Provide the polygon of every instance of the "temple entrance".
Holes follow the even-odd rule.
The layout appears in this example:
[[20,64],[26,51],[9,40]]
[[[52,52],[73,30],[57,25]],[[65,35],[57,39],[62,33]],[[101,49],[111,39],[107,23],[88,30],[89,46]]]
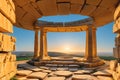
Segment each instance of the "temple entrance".
[[[49,30],[52,30],[48,27],[45,27],[41,28],[40,26],[40,40],[37,39],[39,39],[38,34],[39,30],[37,26],[37,29],[35,31],[35,48],[34,57],[33,59],[34,65],[43,65],[43,62],[45,65],[45,63],[47,64],[53,62],[51,63],[60,64],[77,64],[81,65],[81,64],[83,65],[83,62],[87,62],[85,63],[84,64],[84,65],[89,66],[96,66],[104,64],[104,62],[100,59],[97,57],[97,48],[96,44],[97,46],[96,37],[96,30],[97,30],[94,26],[86,24],[88,26],[83,25],[81,25],[83,29],[83,26],[85,27],[86,37],[86,43],[85,52],[85,56],[83,58],[79,57],[75,58],[77,57],[71,59],[64,57],[61,58],[59,57],[56,58],[52,57],[49,56],[47,50],[47,32],[49,32]],[[70,29],[71,27],[68,28],[68,27],[61,28],[61,27],[57,29],[57,31],[62,32],[66,32],[64,31],[69,32],[67,31],[71,32],[74,32],[73,30],[75,29],[72,29],[72,31]],[[79,25],[79,30],[78,30],[79,32],[83,30],[82,29],[81,30]],[[40,50],[38,46],[39,45],[38,43],[40,42]],[[38,62],[34,62],[34,60],[36,60],[37,58]],[[71,61],[72,59],[72,62],[68,62],[69,61]],[[43,26],[42,23],[41,25]],[[58,62],[55,61],[57,60]],[[48,28],[48,30],[46,29]],[[56,30],[55,31],[56,33]],[[67,63],[66,61],[67,60]]]

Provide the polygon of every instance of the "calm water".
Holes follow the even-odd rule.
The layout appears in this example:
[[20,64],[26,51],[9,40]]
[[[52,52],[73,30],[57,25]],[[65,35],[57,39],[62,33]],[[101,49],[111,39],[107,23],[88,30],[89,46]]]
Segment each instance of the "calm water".
[[[49,55],[54,57],[57,56],[84,56],[84,53],[82,52],[75,52],[69,53],[55,52],[48,52]],[[16,54],[18,56],[33,56],[33,52],[30,52],[26,51],[28,52],[24,51],[17,51],[12,53]],[[113,56],[113,53],[111,52],[100,52],[99,51],[98,56]]]

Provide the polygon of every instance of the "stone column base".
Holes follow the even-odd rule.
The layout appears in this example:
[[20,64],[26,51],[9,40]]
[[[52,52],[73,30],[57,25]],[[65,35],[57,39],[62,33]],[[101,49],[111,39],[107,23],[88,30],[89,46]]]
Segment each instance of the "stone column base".
[[99,58],[93,58],[95,59],[91,59],[93,60],[89,62],[87,59],[85,65],[84,63],[85,67],[89,67],[89,68],[101,66],[105,64],[105,61]]
[[43,59],[39,59],[39,61],[43,60],[41,61],[50,60],[51,60],[51,57],[50,56],[47,56],[43,57]]
[[104,60],[103,60],[98,57],[94,58],[90,61],[84,58],[76,58],[75,60],[79,62],[82,62],[84,66],[84,67],[88,67],[88,68],[100,66],[104,64],[105,64]]
[[[79,58],[79,57],[75,59],[71,59],[72,62],[67,61],[69,62],[65,61],[67,60],[60,60],[62,59],[58,60],[54,60],[50,57],[49,56],[44,59],[40,59],[42,60],[39,59],[38,61],[31,60],[27,63],[37,66],[46,66],[44,65],[49,64],[53,65],[51,64],[55,65],[53,64],[60,65],[79,65],[80,67],[87,68],[92,68],[96,67],[101,66],[106,63],[105,62],[105,61],[99,58],[94,58],[90,63],[87,59],[86,61],[85,58]],[[57,61],[58,61],[58,62],[57,63]]]

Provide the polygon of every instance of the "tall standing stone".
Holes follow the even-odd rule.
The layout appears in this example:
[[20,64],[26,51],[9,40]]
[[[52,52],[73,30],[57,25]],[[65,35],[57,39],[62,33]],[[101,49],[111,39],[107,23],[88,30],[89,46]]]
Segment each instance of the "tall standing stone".
[[96,35],[96,28],[93,28],[92,31],[92,41],[93,47],[92,45],[93,49],[92,48],[93,51],[93,58],[96,58],[97,56],[97,48]]
[[39,56],[39,44],[38,46],[39,42],[39,39],[38,34],[39,36],[39,32],[36,28],[35,32],[35,36],[34,45],[34,59],[37,59]]
[[88,27],[87,31],[86,32],[86,47],[85,58],[89,61],[93,60],[92,59],[92,50],[93,52],[92,48],[93,44],[92,46],[92,27]]
[[40,55],[39,60],[49,60],[51,58],[48,56],[47,49],[47,32],[43,29],[45,28],[41,28],[40,39]]

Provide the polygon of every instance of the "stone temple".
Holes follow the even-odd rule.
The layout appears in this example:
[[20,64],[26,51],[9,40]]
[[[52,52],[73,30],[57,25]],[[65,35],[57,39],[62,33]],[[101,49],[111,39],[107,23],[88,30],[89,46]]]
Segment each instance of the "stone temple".
[[[120,62],[120,1],[118,0],[0,0],[0,43],[1,41],[0,48],[0,80],[10,80],[16,73],[23,76],[28,76],[17,79],[20,80],[30,80],[29,77],[31,78],[31,77],[35,80],[58,80],[56,79],[63,80],[103,80],[101,79],[110,80],[120,80],[120,64],[117,62]],[[51,57],[48,55],[47,48],[47,32],[80,32],[85,30],[86,34],[86,41],[85,56],[82,58],[77,57],[77,58],[62,58],[56,57],[58,58]],[[13,26],[15,26],[29,30],[33,30],[35,32],[34,45],[34,55],[32,60],[29,60],[28,64],[19,65],[18,67],[24,67],[24,70],[17,70],[16,60],[16,56],[12,53],[16,48],[15,41],[16,43],[16,38],[12,36],[10,36],[10,33],[13,33]],[[106,61],[100,59],[97,55],[97,50],[96,33],[99,28],[109,23],[114,21],[113,30],[113,31],[116,35],[115,42],[115,46],[113,50],[114,57],[118,59],[117,61],[110,61],[108,70],[106,67],[101,71],[92,72],[96,70],[101,70],[101,65],[103,68],[105,64],[106,66]],[[55,23],[53,22],[41,21],[37,19],[43,16],[63,15],[67,15],[69,14],[78,14],[90,17],[82,20],[81,20],[70,22],[63,23],[61,22],[57,22]],[[74,71],[76,66],[78,67],[83,66],[83,70],[78,70],[73,72],[68,68],[73,66]],[[52,64],[54,72],[54,73],[45,65],[51,66]],[[70,67],[67,67],[69,70],[65,70],[65,68],[61,68],[60,66],[64,67],[69,66]],[[55,70],[56,65],[60,67]],[[83,75],[77,75],[79,74],[85,74]],[[39,33],[40,31],[40,35],[39,37]],[[42,68],[38,68],[38,66],[40,67]],[[90,70],[88,70],[89,67]],[[51,74],[53,73],[54,75]],[[69,79],[67,78],[70,77]]]

